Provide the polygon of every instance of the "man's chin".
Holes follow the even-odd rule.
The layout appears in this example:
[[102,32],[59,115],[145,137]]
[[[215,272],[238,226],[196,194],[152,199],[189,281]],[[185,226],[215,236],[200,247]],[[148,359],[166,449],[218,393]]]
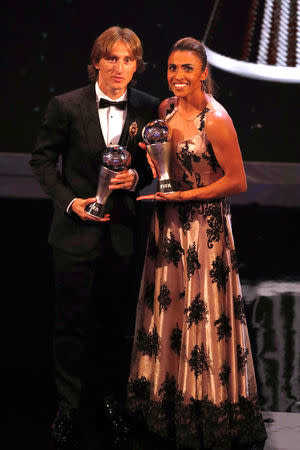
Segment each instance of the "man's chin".
[[113,90],[122,91],[122,90],[125,91],[127,87],[127,84],[123,82],[124,83],[112,83],[111,87]]

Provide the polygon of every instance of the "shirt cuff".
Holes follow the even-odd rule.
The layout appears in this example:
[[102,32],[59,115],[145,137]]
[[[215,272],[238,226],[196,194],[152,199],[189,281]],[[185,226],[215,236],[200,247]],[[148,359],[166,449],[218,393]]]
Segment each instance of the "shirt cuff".
[[132,192],[134,192],[136,189],[137,183],[138,185],[139,177],[138,172],[134,169],[129,169],[129,173],[130,172],[135,174],[135,178],[136,178],[134,183],[130,190]]
[[72,213],[72,209],[71,207],[73,203],[76,199],[75,197],[69,204],[66,209],[66,211],[69,215],[70,214]]

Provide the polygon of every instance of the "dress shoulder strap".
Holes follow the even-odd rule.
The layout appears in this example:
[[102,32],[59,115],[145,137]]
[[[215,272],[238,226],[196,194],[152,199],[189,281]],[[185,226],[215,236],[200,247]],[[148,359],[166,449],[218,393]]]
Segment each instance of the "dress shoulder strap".
[[167,99],[166,98],[164,114],[163,115],[165,120],[169,120],[175,113],[177,109],[177,97],[171,97]]
[[201,131],[203,130],[205,126],[206,120],[208,114],[211,110],[211,109],[206,107],[197,115],[195,119],[196,123],[196,125],[199,131]]

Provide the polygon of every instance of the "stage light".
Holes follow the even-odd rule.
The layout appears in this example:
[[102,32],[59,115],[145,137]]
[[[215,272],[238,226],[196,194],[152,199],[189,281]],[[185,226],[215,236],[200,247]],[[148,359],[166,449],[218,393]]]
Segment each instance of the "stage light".
[[209,64],[217,68],[240,76],[268,81],[288,83],[300,83],[300,0],[248,0],[241,2],[230,0],[215,0],[202,42],[206,47]]

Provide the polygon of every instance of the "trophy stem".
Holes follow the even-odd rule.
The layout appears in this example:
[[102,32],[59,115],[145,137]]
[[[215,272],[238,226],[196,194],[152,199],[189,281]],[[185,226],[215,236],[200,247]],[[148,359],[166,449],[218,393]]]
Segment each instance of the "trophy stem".
[[102,218],[104,215],[104,208],[107,200],[111,192],[110,188],[109,190],[110,181],[117,173],[117,172],[107,168],[102,165],[99,172],[98,185],[97,193],[96,195],[97,201],[87,206],[85,210],[88,214],[96,218]]
[[158,183],[159,191],[163,193],[170,193],[175,191],[173,183],[170,176],[170,170],[172,150],[171,142],[169,140],[168,142],[148,144],[147,149],[158,175]]

